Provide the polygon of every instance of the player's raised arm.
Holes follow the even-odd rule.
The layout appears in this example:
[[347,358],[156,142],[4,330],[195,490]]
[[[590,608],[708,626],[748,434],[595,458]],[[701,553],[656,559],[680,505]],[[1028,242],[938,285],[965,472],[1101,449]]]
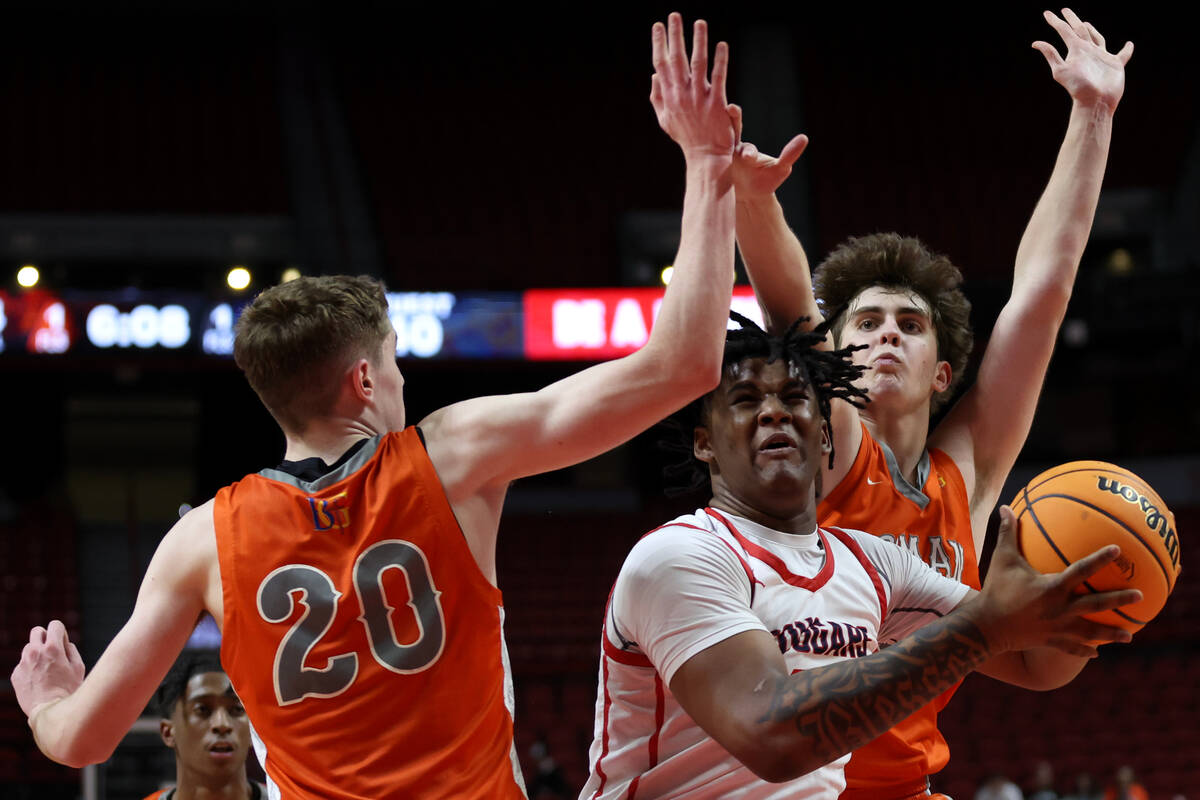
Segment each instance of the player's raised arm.
[[1129,641],[1129,632],[1080,617],[1140,600],[1140,592],[1129,590],[1079,596],[1072,590],[1117,558],[1116,547],[1102,549],[1055,575],[1039,575],[1020,557],[1010,514],[997,546],[998,557],[984,590],[963,601],[954,611],[873,655],[790,674],[775,638],[763,631],[749,631],[732,636],[690,658],[674,673],[669,689],[685,710],[703,729],[762,779],[779,782],[803,775],[870,741],[930,701],[967,674],[1007,655],[1046,647],[1073,659],[1085,660],[1096,655],[1096,642]]
[[534,393],[473,399],[442,409],[422,421],[429,452],[453,504],[485,488],[507,485],[512,479],[567,466],[599,454],[627,440],[718,384],[733,278],[733,195],[729,172],[735,136],[724,93],[729,53],[725,43],[717,43],[709,80],[706,24],[696,21],[690,61],[685,48],[682,18],[672,13],[667,26],[656,24],[652,29],[653,78],[650,98],[661,127],[681,146],[686,164],[686,182],[680,244],[673,277],[647,344],[633,355],[584,370]]
[[789,226],[775,193],[791,173],[793,166],[808,145],[808,137],[802,134],[795,136],[776,157],[761,152],[753,143],[741,141],[742,109],[735,105],[730,108],[737,130],[739,141],[734,154],[733,171],[736,205],[736,234],[739,249],[763,311],[768,331],[780,335],[792,321],[807,316],[809,328],[818,324],[823,318],[813,296],[810,268],[803,246]]
[[130,729],[184,645],[206,605],[218,613],[205,598],[213,594],[220,599],[220,578],[211,573],[216,569],[216,548],[210,502],[192,511],[164,537],[144,577],[131,618],[112,641],[90,674],[84,679],[84,665],[61,623],[51,622],[47,629],[34,628],[11,679],[21,707],[27,715],[40,751],[53,760],[74,767],[105,761]]
[[981,363],[976,382],[932,436],[929,444],[947,451],[963,471],[973,508],[991,508],[1028,434],[1044,378],[1092,224],[1107,159],[1114,112],[1124,90],[1124,68],[1134,49],[1129,42],[1116,54],[1108,52],[1102,35],[1067,8],[1062,18],[1045,11],[1046,20],[1061,37],[1068,50],[1064,59],[1053,46],[1040,40],[1032,45],[1046,57],[1055,80],[1066,88],[1073,100],[1068,125],[1051,177],[1035,209],[1017,251],[1012,293],[997,319]]

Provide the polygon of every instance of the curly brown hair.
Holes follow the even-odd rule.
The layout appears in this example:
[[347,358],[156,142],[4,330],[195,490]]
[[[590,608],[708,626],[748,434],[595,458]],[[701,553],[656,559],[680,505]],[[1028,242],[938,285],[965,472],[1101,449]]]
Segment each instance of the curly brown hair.
[[931,320],[937,338],[938,358],[951,364],[952,378],[947,388],[932,397],[930,413],[935,413],[951,398],[962,381],[974,341],[969,319],[971,305],[960,288],[963,280],[961,272],[946,256],[933,253],[918,239],[893,233],[878,233],[867,236],[852,237],[832,251],[813,273],[814,293],[829,317],[837,317],[832,328],[839,342],[845,321],[843,312],[860,292],[874,286],[911,291],[923,298],[931,308]]
[[235,330],[234,359],[265,406],[285,431],[301,434],[312,418],[330,412],[339,392],[338,372],[361,357],[376,362],[384,340],[392,330],[383,284],[367,276],[336,276],[302,277],[264,290],[248,305],[239,318]]

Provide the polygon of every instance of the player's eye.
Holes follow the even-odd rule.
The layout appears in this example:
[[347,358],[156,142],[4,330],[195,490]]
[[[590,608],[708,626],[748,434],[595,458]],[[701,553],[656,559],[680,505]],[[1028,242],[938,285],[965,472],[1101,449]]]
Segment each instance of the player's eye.
[[859,321],[858,328],[861,330],[872,330],[874,326],[874,320],[868,319],[864,319]]
[[239,704],[235,704],[230,707],[230,712],[232,716],[240,717],[245,715],[245,710],[243,706]]
[[904,329],[906,332],[915,334],[921,332],[922,328],[920,324],[912,319],[904,323]]

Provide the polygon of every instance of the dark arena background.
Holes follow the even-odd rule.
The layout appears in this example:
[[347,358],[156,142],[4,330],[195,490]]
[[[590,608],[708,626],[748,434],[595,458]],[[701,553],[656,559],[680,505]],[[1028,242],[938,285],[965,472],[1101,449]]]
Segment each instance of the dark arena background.
[[[63,618],[90,666],[130,613],[142,571],[182,504],[201,503],[223,485],[281,459],[283,439],[228,356],[232,319],[250,296],[292,271],[377,274],[390,287],[410,420],[465,396],[533,389],[582,367],[592,329],[550,335],[545,308],[554,298],[647,306],[677,243],[684,163],[649,108],[649,27],[672,7],[586,4],[554,11],[494,5],[482,10],[439,4],[415,13],[387,4],[183,2],[6,3],[0,105],[0,415],[6,452],[0,468],[0,666],[7,677],[32,626]],[[995,772],[1028,787],[1037,761],[1050,762],[1061,795],[1086,771],[1103,787],[1127,764],[1154,798],[1200,798],[1200,587],[1190,536],[1200,528],[1200,123],[1200,79],[1194,30],[1154,3],[1087,3],[1076,10],[1106,35],[1111,51],[1135,41],[1098,213],[1032,432],[1004,497],[1045,466],[1081,458],[1118,462],[1147,478],[1176,513],[1185,569],[1164,611],[1127,646],[1108,646],[1071,686],[1043,695],[970,677],[942,715],[953,758],[933,786],[963,800]],[[833,4],[768,11],[747,3],[678,7],[731,43],[730,99],[745,107],[745,138],[774,154],[797,131],[812,141],[780,197],[814,263],[848,235],[890,230],[916,235],[963,267],[977,334],[976,360],[1007,294],[1018,240],[1052,167],[1070,103],[1031,41],[1060,42],[1033,3],[986,6]],[[538,797],[575,796],[588,770],[602,605],[627,549],[642,533],[708,498],[664,499],[655,431],[583,466],[515,484],[501,526],[498,562],[517,697],[516,736],[528,781],[539,773],[535,741],[561,766],[569,791],[545,789]],[[81,771],[59,767],[39,755],[7,680],[0,683],[0,797],[138,799],[174,776],[174,763],[148,716],[107,763]],[[226,283],[231,267],[248,270],[250,286],[238,292]],[[27,265],[40,275],[31,288],[17,279]]]

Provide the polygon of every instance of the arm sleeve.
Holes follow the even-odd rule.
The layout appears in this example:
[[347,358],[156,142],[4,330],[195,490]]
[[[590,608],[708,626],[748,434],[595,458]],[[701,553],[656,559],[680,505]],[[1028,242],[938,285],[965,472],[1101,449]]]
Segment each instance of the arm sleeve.
[[876,566],[888,590],[888,603],[886,616],[879,634],[880,645],[886,645],[906,637],[922,626],[952,611],[963,599],[969,591],[969,587],[942,575],[910,552],[893,543],[868,534],[857,534],[856,538],[868,557]]
[[682,527],[666,527],[643,538],[629,554],[614,587],[610,621],[625,646],[636,644],[668,684],[679,667],[695,654],[743,631],[767,629],[750,608],[751,590],[749,578],[729,546],[714,533]]

